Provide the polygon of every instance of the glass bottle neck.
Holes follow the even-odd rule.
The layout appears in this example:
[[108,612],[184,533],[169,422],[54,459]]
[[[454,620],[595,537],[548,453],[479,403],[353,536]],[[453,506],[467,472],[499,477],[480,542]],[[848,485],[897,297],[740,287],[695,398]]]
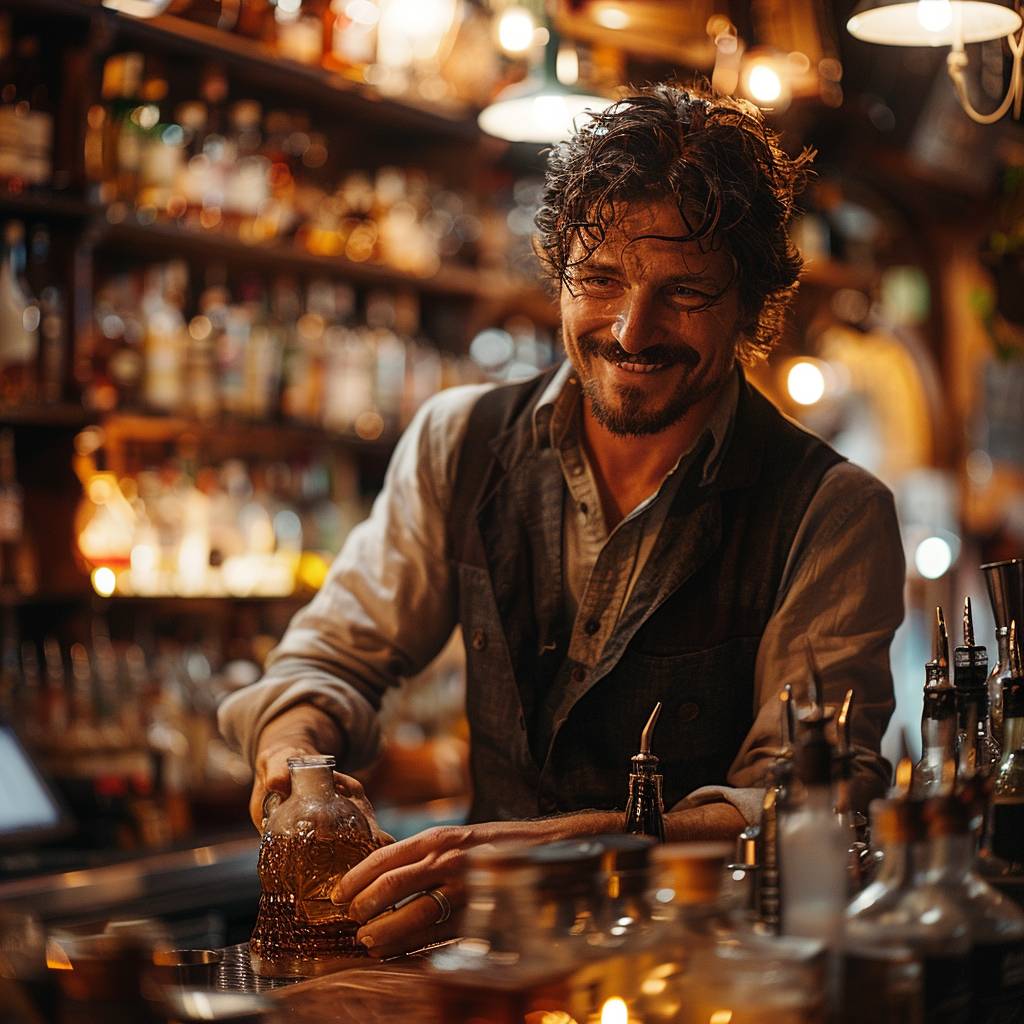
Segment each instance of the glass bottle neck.
[[1008,716],[1004,714],[1002,745],[1002,755],[1004,761],[1014,754],[1024,749],[1024,717]]
[[963,879],[972,870],[975,853],[975,843],[974,836],[970,834],[953,834],[932,838],[927,844],[929,880],[938,883],[954,883]]
[[928,845],[922,841],[910,842],[883,842],[878,845],[882,855],[882,863],[876,878],[877,882],[889,889],[910,888],[918,882],[920,875],[929,867]]
[[292,791],[295,795],[305,798],[313,797],[322,799],[333,797],[334,791],[333,769],[324,765],[315,767],[293,767],[290,772]]

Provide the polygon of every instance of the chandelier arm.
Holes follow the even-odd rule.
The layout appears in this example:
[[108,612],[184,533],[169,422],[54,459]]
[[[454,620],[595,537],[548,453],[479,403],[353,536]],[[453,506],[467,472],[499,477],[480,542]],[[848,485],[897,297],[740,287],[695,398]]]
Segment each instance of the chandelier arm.
[[1007,37],[1013,60],[1010,83],[1005,97],[996,109],[989,113],[982,113],[975,109],[969,98],[964,71],[968,62],[967,55],[962,48],[955,46],[947,56],[947,70],[952,81],[959,101],[966,114],[975,122],[984,125],[993,124],[1000,120],[1013,108],[1017,117],[1021,102],[1021,66],[1024,55],[1024,33],[1019,41],[1015,36]]

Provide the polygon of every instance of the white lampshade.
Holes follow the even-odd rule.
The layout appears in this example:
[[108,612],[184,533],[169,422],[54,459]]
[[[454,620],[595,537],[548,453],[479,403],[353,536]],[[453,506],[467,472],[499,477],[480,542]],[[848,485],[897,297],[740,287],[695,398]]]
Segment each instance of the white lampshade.
[[909,46],[950,46],[959,41],[965,44],[1003,38],[1016,32],[1022,25],[1021,16],[1014,10],[1000,3],[981,0],[906,0],[902,2],[887,2],[883,0],[870,0],[859,4],[847,22],[847,29],[855,38],[872,43]]
[[589,94],[561,83],[558,74],[560,41],[554,27],[549,24],[543,59],[526,80],[503,90],[478,116],[478,124],[484,132],[507,141],[542,144],[558,142],[568,137],[585,122],[589,114],[596,114],[607,108],[613,101],[604,97]]
[[543,144],[561,141],[570,135],[587,120],[589,114],[599,113],[613,102],[607,98],[574,92],[554,82],[532,83],[527,87],[511,87],[502,91],[493,103],[480,112],[477,123],[484,132],[507,141]]
[[169,5],[170,0],[102,0],[102,7],[138,18],[149,18],[161,15]]

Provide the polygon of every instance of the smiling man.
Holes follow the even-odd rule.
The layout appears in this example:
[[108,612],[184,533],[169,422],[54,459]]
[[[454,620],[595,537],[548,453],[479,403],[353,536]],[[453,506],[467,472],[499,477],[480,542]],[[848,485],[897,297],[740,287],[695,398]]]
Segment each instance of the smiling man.
[[[887,648],[902,616],[903,556],[891,495],[877,480],[789,421],[745,381],[742,369],[775,346],[802,264],[786,233],[808,157],[788,158],[755,109],[740,102],[658,85],[619,102],[550,153],[543,207],[537,217],[540,253],[559,295],[566,363],[526,383],[447,390],[425,405],[400,441],[372,514],[348,539],[319,595],[294,618],[260,682],[224,702],[220,727],[254,762],[253,818],[269,789],[285,789],[289,754],[334,752],[349,771],[367,763],[378,749],[376,713],[385,690],[425,666],[460,624],[465,645],[474,798],[468,825],[436,829],[379,849],[347,875],[334,896],[363,924],[358,936],[375,956],[393,954],[448,934],[450,908],[461,904],[460,868],[474,845],[512,837],[540,841],[621,829],[630,756],[655,702],[664,704],[653,742],[661,758],[669,839],[725,838],[758,819],[765,775],[780,742],[777,694],[786,683],[806,691],[805,642],[814,646],[827,703],[855,688],[853,791],[861,807],[884,790],[890,772],[878,749],[893,703]],[[359,793],[358,782],[339,775],[339,785]]]

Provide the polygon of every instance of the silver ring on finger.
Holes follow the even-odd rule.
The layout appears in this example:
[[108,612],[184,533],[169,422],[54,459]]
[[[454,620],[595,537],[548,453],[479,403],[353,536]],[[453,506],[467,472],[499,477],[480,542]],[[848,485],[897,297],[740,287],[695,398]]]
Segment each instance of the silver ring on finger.
[[452,917],[452,904],[448,897],[441,888],[428,890],[425,894],[435,901],[440,911],[440,916],[434,923],[435,926],[446,922]]

